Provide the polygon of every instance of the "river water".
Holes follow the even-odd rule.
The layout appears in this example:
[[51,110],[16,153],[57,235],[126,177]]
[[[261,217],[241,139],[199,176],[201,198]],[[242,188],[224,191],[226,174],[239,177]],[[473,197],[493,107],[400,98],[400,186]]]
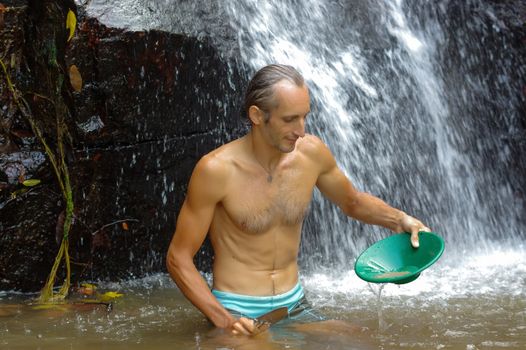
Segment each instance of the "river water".
[[350,264],[348,270],[318,272],[301,276],[308,297],[313,305],[331,318],[347,321],[359,329],[352,333],[335,330],[320,332],[293,329],[277,324],[268,331],[254,339],[221,336],[213,333],[210,325],[196,309],[186,301],[167,275],[160,274],[120,283],[99,283],[100,291],[116,291],[125,294],[114,302],[113,310],[108,312],[104,306],[64,307],[34,311],[28,295],[0,293],[0,349],[212,349],[394,349],[457,349],[462,350],[485,349],[526,349],[526,246],[517,246],[508,249],[497,249],[491,254],[466,251],[462,258],[453,257],[446,251],[438,263],[422,273],[418,279],[406,285],[386,284],[383,288],[379,299],[380,285],[366,283],[355,275]]
[[[198,25],[188,33],[221,41],[233,33],[237,48],[236,64],[250,76],[258,67],[275,61],[295,65],[307,79],[313,100],[313,115],[307,128],[327,142],[341,166],[358,188],[372,193],[422,219],[446,240],[446,249],[440,260],[413,282],[405,285],[371,285],[359,279],[353,272],[354,259],[370,243],[389,234],[384,230],[352,222],[315,192],[313,207],[306,221],[300,259],[302,278],[310,302],[329,316],[358,326],[356,332],[300,330],[277,325],[255,339],[218,335],[199,312],[186,301],[166,274],[115,283],[99,283],[99,289],[124,293],[109,313],[103,306],[65,307],[35,311],[29,303],[32,296],[0,291],[0,349],[94,348],[159,349],[526,349],[526,253],[523,175],[516,175],[517,155],[513,152],[524,137],[519,114],[525,103],[521,85],[526,76],[524,58],[513,56],[510,39],[500,34],[506,26],[483,0],[455,1],[404,1],[400,0],[360,1],[212,1],[205,6],[185,0],[176,8],[169,1],[149,2],[120,0],[104,11],[105,0],[93,1],[90,9],[101,21],[135,30],[155,28],[174,31]],[[216,22],[199,17],[201,12],[209,16],[217,10],[229,19],[229,29],[218,29]]]

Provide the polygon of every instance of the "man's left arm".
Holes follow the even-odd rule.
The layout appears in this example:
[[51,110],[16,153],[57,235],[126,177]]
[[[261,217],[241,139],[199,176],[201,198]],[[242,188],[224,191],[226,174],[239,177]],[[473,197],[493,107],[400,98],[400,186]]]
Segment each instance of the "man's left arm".
[[344,173],[339,169],[333,156],[328,148],[320,141],[318,152],[318,163],[321,167],[319,176],[316,184],[323,195],[340,207],[345,214],[360,221],[367,223],[385,227],[395,232],[400,232],[405,231],[411,233],[411,242],[414,247],[419,247],[418,234],[419,231],[429,231],[431,230],[420,221],[408,215],[402,211],[392,207],[380,199],[368,193],[358,191]]

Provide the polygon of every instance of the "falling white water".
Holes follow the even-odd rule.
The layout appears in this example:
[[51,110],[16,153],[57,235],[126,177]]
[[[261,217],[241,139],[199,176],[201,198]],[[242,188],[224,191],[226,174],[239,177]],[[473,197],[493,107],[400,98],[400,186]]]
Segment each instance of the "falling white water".
[[[414,18],[419,9],[401,0],[385,0],[377,5],[307,0],[300,3],[283,1],[227,1],[233,27],[237,30],[242,60],[250,74],[265,65],[276,62],[294,66],[304,75],[311,90],[314,114],[308,125],[309,131],[321,137],[329,145],[342,169],[359,189],[375,194],[391,204],[419,217],[449,242],[447,249],[457,249],[475,245],[477,249],[491,249],[496,222],[521,230],[515,221],[522,207],[503,209],[513,199],[508,183],[488,176],[477,155],[473,156],[465,149],[451,141],[477,139],[476,130],[467,130],[465,118],[473,119],[478,116],[452,115],[449,105],[462,103],[459,94],[446,85],[441,54],[446,42],[445,9],[437,5],[434,13],[428,14],[422,8],[422,18]],[[316,193],[313,213],[306,226],[308,240],[303,243],[304,259],[309,260],[309,266],[319,266],[321,261],[327,260],[345,265],[372,241],[388,234],[385,230],[356,224],[343,216],[338,209],[324,200]]]

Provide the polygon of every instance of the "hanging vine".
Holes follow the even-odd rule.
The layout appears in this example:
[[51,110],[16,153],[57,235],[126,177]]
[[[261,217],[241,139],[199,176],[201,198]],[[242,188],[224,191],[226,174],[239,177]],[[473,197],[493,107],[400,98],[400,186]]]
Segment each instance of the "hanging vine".
[[[42,130],[34,119],[29,105],[22,95],[20,91],[13,85],[6,66],[0,58],[0,64],[5,77],[7,86],[12,95],[13,100],[21,114],[26,118],[39,141],[42,145],[55,173],[61,192],[66,204],[63,228],[63,235],[60,247],[50,273],[37,301],[40,303],[55,303],[64,300],[68,294],[70,286],[71,274],[71,270],[69,252],[69,233],[72,225],[74,206],[72,189],[66,159],[64,144],[65,139],[68,134],[65,118],[67,112],[66,107],[59,98],[63,82],[63,75],[59,73],[58,86],[51,90],[52,98],[44,98],[51,103],[54,109],[57,138],[57,148],[56,152],[53,151],[43,134]],[[64,282],[57,293],[53,291],[58,271],[62,261],[64,260],[66,271],[66,276]],[[51,48],[52,57],[50,63],[58,66],[56,59],[56,52]]]

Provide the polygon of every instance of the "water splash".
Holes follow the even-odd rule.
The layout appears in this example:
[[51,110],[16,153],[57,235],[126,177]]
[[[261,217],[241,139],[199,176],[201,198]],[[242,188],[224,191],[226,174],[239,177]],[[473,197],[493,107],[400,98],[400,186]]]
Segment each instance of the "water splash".
[[368,286],[370,290],[376,297],[376,301],[377,305],[376,304],[378,315],[378,328],[380,332],[384,332],[388,329],[389,325],[386,322],[383,316],[383,309],[382,300],[381,295],[382,297],[382,292],[386,285],[384,284],[380,284],[379,286],[375,286],[369,282]]

